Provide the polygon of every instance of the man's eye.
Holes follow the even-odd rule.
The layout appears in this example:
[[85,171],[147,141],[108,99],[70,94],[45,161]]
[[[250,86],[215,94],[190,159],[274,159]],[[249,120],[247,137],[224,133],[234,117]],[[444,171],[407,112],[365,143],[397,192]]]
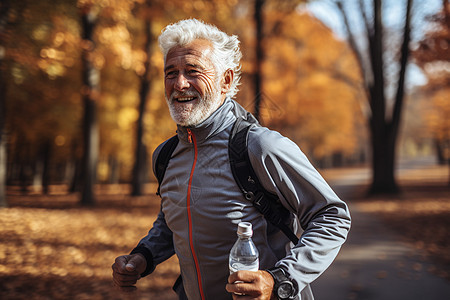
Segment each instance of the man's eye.
[[167,78],[174,78],[176,76],[176,72],[174,71],[169,71],[171,72],[167,72],[166,75]]
[[190,70],[189,69],[188,74],[192,74],[192,75],[200,73],[198,72],[200,71],[196,70],[192,69],[194,70]]

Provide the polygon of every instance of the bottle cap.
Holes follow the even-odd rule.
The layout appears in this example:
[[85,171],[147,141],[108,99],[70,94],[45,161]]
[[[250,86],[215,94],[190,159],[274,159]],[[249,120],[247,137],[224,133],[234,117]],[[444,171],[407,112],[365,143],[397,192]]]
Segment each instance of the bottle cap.
[[248,237],[251,237],[253,233],[252,226],[253,225],[249,222],[240,222],[238,225],[238,227],[237,234],[240,235]]

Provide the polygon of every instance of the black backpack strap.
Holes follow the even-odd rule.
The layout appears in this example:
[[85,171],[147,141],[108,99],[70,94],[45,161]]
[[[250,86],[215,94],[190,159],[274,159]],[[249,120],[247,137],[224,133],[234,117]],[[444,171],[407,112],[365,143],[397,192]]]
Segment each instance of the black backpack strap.
[[160,186],[165,174],[168,164],[173,152],[178,144],[179,140],[177,135],[176,135],[167,140],[167,141],[162,147],[161,151],[159,153],[155,163],[155,174],[158,181],[158,185],[157,192],[156,194],[160,196]]
[[229,142],[229,156],[231,168],[234,177],[245,198],[251,202],[265,218],[269,222],[280,229],[294,244],[297,244],[299,239],[286,224],[284,221],[289,217],[290,213],[280,202],[276,196],[266,191],[260,183],[252,167],[248,153],[248,146],[247,141],[249,129],[256,124],[250,120],[238,117],[233,127]]

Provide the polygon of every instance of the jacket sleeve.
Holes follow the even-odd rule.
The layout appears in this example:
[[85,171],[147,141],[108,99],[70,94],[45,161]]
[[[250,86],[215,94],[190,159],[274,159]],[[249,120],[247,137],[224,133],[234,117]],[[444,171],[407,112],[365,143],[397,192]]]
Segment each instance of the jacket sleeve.
[[[164,213],[160,210],[156,219],[148,233],[145,237],[141,239],[137,246],[131,251],[131,254],[138,253],[143,254],[147,262],[147,267],[144,273],[140,275],[145,276],[153,272],[156,266],[160,263],[166,260],[175,254],[173,242],[173,234],[166,224]],[[161,148],[161,144],[155,151],[153,155],[153,171],[154,169],[154,162]]]
[[346,239],[351,223],[350,215],[347,206],[334,192],[308,160],[296,144],[276,132],[260,127],[252,129],[249,134],[248,145],[250,159],[253,167],[262,185],[269,191],[277,195],[284,206],[297,216],[303,231],[299,241],[284,258],[277,262],[276,267],[282,267],[297,283],[300,292],[328,268],[337,255],[340,248]]
[[145,276],[153,272],[157,265],[171,257],[175,253],[173,244],[172,233],[168,227],[165,221],[163,212],[160,211],[155,222],[154,222],[152,227],[147,234],[131,252],[131,254],[138,253],[143,254],[146,259],[147,263],[147,267],[144,273],[141,274],[141,276]]

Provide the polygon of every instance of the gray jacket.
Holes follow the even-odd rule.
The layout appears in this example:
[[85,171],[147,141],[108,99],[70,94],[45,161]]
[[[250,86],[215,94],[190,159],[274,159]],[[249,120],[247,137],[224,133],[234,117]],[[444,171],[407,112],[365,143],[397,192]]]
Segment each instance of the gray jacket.
[[[313,299],[309,284],[313,281],[333,262],[350,229],[350,217],[346,204],[341,201],[294,143],[276,132],[263,127],[254,127],[250,130],[248,150],[252,165],[264,188],[278,196],[284,206],[293,213],[292,229],[301,237],[297,246],[290,243],[283,233],[267,223],[264,218],[242,194],[232,175],[228,155],[228,142],[232,126],[236,118],[235,107],[239,104],[228,98],[221,107],[202,123],[192,128],[178,127],[179,142],[168,165],[161,187],[161,211],[147,236],[142,239],[136,249],[145,255],[149,263],[146,274],[152,272],[156,266],[176,253],[179,261],[185,291],[189,299],[233,299],[225,289],[229,273],[228,264],[228,255],[236,239],[237,224],[243,220],[253,224],[253,240],[259,250],[260,270],[276,266],[283,268],[297,283],[300,291],[298,299]],[[153,162],[161,149],[161,144],[153,153]]]

